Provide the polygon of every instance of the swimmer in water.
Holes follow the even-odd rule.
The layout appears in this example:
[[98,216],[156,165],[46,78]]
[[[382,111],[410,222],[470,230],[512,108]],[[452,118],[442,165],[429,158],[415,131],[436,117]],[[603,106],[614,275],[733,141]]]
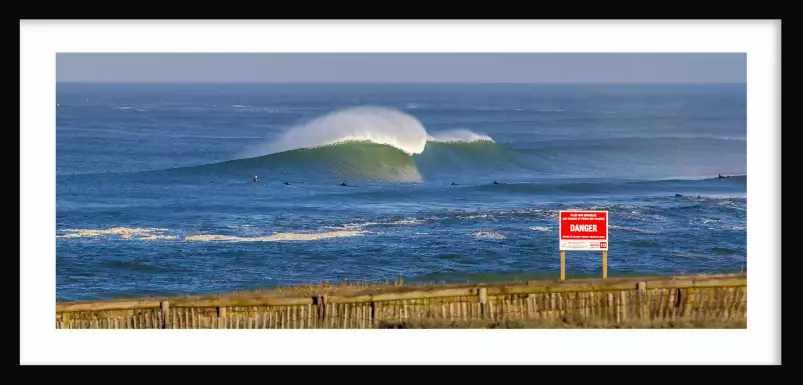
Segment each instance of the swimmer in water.
[[500,184],[496,181],[493,182],[494,185],[498,184]]
[[454,182],[451,183],[452,186],[456,185],[458,185]]
[[254,183],[258,182],[258,176],[254,176],[253,181]]
[[289,185],[289,184],[286,180],[284,183],[285,185]]
[[343,182],[339,185],[342,186],[346,186],[348,185],[344,182]]

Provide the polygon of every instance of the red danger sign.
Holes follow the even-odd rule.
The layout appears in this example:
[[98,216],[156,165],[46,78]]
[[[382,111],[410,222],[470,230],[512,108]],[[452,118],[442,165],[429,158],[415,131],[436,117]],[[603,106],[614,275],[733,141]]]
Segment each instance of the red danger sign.
[[608,250],[608,211],[560,211],[559,224],[560,250]]

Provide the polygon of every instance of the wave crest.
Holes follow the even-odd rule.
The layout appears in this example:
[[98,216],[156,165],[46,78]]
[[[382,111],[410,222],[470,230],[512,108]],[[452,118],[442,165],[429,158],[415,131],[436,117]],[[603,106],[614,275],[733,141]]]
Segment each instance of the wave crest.
[[261,156],[301,149],[307,149],[334,146],[350,142],[369,142],[393,147],[411,156],[424,152],[427,142],[452,143],[493,142],[491,137],[463,129],[441,132],[430,135],[417,118],[401,111],[389,108],[372,106],[362,106],[332,112],[292,127],[285,132],[277,139],[249,152],[246,156]]
[[455,143],[488,142],[493,142],[492,138],[488,136],[475,133],[468,130],[463,129],[459,130],[455,130],[442,132],[432,135],[427,135],[427,142]]
[[396,110],[386,108],[366,106],[347,109],[333,112],[314,119],[310,121],[293,127],[287,131],[275,141],[266,145],[261,154],[269,154],[305,148],[313,148],[340,144],[345,142],[366,141],[391,146],[400,150],[409,155],[420,154],[424,149],[428,135],[422,124],[412,116]]

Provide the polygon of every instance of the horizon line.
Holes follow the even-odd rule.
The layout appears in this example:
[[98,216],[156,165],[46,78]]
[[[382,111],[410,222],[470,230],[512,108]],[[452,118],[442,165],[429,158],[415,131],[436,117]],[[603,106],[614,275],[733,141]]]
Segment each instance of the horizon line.
[[691,81],[677,82],[655,81],[601,81],[579,82],[531,82],[523,81],[519,82],[503,81],[216,81],[218,80],[206,81],[201,80],[195,81],[160,81],[156,80],[140,81],[112,80],[114,81],[98,80],[76,80],[58,81],[57,79],[56,84],[511,84],[564,85],[583,85],[606,84],[674,84],[678,85],[687,84],[693,84],[697,85],[706,84],[714,85],[719,84],[746,85],[747,81],[719,82],[697,82]]

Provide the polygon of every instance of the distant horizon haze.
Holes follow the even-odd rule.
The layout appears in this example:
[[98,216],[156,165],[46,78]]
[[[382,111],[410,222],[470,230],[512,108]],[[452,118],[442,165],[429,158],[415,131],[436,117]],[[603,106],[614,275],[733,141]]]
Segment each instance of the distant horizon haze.
[[428,83],[571,84],[610,83],[621,84],[639,83],[660,84],[665,83],[688,84],[746,83],[746,54],[742,53],[58,53],[57,57],[56,82],[140,83],[324,83]]
[[412,85],[443,84],[466,85],[483,84],[494,85],[492,84],[507,85],[515,84],[530,85],[578,85],[599,84],[622,85],[630,84],[637,85],[693,85],[697,84],[704,85],[744,85],[748,83],[739,81],[725,82],[663,82],[617,81],[565,82],[497,82],[491,81],[483,82],[479,81],[475,82],[467,81],[445,81],[441,82],[435,81],[214,81],[194,80],[192,81],[57,81],[58,84],[173,84],[235,84],[239,85],[246,84],[309,84],[313,85],[334,84],[408,84]]

